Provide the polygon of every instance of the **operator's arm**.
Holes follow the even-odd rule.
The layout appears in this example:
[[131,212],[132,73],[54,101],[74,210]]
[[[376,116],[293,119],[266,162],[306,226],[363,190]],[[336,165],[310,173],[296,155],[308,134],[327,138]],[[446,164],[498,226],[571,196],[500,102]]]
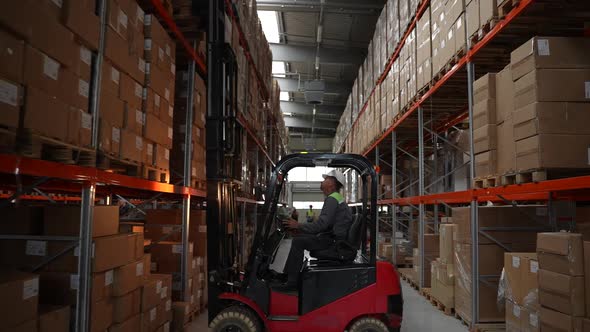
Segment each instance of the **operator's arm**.
[[310,223],[300,224],[298,229],[304,233],[313,234],[317,234],[323,232],[329,231],[335,222],[335,216],[337,209],[338,205],[338,201],[332,197],[328,197],[325,201],[319,217],[318,217],[317,221]]

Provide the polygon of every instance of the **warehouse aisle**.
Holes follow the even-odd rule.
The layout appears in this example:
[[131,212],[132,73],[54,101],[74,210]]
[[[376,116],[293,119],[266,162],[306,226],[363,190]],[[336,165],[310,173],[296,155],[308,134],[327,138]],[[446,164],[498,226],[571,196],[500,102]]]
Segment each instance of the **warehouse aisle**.
[[[402,328],[402,332],[412,332],[416,331],[425,332],[433,331],[442,332],[450,332],[467,331],[467,328],[460,323],[461,322],[453,317],[447,316],[433,306],[422,296],[405,282],[402,282],[403,293],[404,297],[404,313],[405,315]],[[193,322],[187,332],[201,332],[206,331],[207,322],[206,313],[204,313]]]

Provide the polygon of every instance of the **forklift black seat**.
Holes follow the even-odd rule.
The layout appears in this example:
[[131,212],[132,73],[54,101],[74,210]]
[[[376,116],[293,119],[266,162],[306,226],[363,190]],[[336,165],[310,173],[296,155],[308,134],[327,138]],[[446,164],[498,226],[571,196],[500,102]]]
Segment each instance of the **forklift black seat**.
[[330,248],[322,250],[315,250],[310,252],[310,256],[316,258],[321,264],[321,261],[340,262],[345,264],[353,262],[356,258],[360,243],[360,238],[362,226],[362,214],[356,214],[352,217],[353,221],[348,232],[347,239],[345,240],[335,240],[333,245]]

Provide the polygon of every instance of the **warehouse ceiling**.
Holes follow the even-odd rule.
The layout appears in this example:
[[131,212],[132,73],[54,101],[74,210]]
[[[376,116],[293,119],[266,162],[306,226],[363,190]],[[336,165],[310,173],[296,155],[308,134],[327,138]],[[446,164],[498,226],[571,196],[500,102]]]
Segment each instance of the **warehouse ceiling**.
[[[305,140],[309,149],[310,138],[333,138],[360,66],[366,57],[368,45],[372,38],[377,20],[386,0],[257,0],[257,6],[262,25],[273,52],[273,73],[281,87],[281,107],[292,141]],[[305,103],[304,88],[304,81],[318,79],[324,80],[326,87],[322,105],[314,106]],[[301,143],[291,146],[291,151],[297,151]],[[320,151],[326,148],[317,146],[310,149]]]

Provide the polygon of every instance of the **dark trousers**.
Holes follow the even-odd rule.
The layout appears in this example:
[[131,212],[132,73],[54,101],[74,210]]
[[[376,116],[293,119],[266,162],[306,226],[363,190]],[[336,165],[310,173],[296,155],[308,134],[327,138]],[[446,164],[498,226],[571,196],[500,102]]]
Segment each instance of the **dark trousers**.
[[296,281],[298,274],[301,270],[303,264],[304,250],[312,251],[317,250],[323,250],[328,248],[333,244],[333,240],[329,238],[322,238],[315,235],[307,234],[293,236],[290,252],[285,266],[284,272],[288,274],[289,281]]

